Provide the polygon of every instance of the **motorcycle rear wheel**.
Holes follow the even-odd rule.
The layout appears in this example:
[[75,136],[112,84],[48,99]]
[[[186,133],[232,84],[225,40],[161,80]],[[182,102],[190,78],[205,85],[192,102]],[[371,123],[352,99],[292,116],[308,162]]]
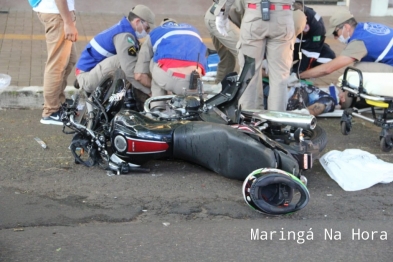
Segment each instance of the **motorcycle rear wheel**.
[[318,145],[319,147],[319,151],[322,152],[325,148],[327,144],[328,140],[327,139],[327,135],[325,130],[319,126],[317,126],[313,129],[315,130],[303,130],[304,135],[305,133],[306,138],[312,141],[314,145]]
[[[307,141],[307,140],[312,142],[315,147],[316,145],[319,149],[319,152],[322,152],[325,148],[327,144],[328,140],[327,139],[327,135],[325,130],[319,126],[316,126],[313,130],[309,129],[303,129],[302,132],[304,135],[303,139]],[[297,129],[298,128],[291,128],[290,133],[291,134],[286,135],[284,140],[282,134],[276,135],[278,134],[266,133],[268,137],[276,141],[288,146],[296,151],[298,147],[298,143],[295,139],[293,134],[294,134]]]

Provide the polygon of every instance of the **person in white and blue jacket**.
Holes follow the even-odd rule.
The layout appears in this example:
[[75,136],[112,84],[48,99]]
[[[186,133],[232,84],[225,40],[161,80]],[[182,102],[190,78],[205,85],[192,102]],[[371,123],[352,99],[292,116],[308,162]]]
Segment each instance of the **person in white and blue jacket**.
[[[320,65],[304,72],[298,76],[302,79],[306,79],[320,77],[329,74],[354,63],[354,66],[363,72],[382,72],[393,73],[393,29],[385,25],[371,22],[357,22],[351,13],[347,10],[341,10],[332,15],[329,26],[327,30],[327,35],[333,34],[334,38],[347,45],[336,58],[325,64]],[[345,95],[345,93],[340,93],[340,98],[342,103],[342,107],[345,108],[351,104],[352,99]]]
[[[205,75],[207,48],[202,39],[198,31],[194,26],[184,23],[177,23],[174,19],[166,18],[159,27],[152,30],[142,45],[135,70],[135,79],[139,80],[145,85],[149,84],[142,82],[145,76],[151,75],[151,85],[152,97],[165,95],[169,93],[176,94],[183,94],[190,91],[190,82],[191,76],[194,71],[198,72],[199,76]],[[161,104],[156,102],[153,106]]]
[[88,44],[83,51],[76,65],[76,75],[79,86],[83,88],[88,93],[92,93],[98,85],[102,77],[114,71],[120,67],[124,72],[128,81],[137,89],[147,94],[151,93],[150,86],[144,86],[139,82],[134,79],[134,68],[137,60],[137,56],[139,52],[140,46],[139,40],[145,37],[154,26],[155,16],[153,12],[147,7],[143,5],[136,5],[129,13],[128,17],[123,17],[117,24],[95,36]]
[[58,1],[52,0],[28,0],[37,15],[45,30],[45,34],[47,53],[47,58],[45,68],[43,86],[43,94],[44,102],[42,116],[40,121],[42,124],[63,125],[61,118],[61,104],[65,103],[66,99],[64,91],[67,85],[67,79],[73,68],[76,62],[77,58],[75,43],[78,38],[78,31],[76,27],[75,0],[62,0]]

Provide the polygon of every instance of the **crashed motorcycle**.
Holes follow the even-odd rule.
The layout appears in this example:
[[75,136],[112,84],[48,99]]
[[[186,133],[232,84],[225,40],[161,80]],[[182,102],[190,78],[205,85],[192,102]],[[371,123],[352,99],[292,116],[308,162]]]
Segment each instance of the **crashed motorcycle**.
[[[302,209],[309,201],[309,193],[306,187],[306,179],[301,172],[312,168],[313,162],[324,148],[327,142],[325,130],[316,125],[315,116],[264,110],[242,110],[238,102],[251,77],[255,61],[251,59],[247,59],[240,77],[235,73],[229,74],[222,82],[222,91],[208,99],[204,97],[202,80],[196,77],[191,79],[190,88],[182,95],[171,95],[148,98],[142,106],[134,88],[130,87],[120,69],[103,79],[97,88],[86,101],[86,105],[81,112],[77,109],[78,99],[71,105],[66,105],[63,110],[62,120],[64,124],[63,133],[74,134],[70,147],[76,162],[87,166],[97,165],[118,175],[147,170],[142,164],[154,159],[179,159],[200,165],[218,174],[231,179],[244,180],[243,195],[246,202],[257,211],[273,215],[285,214]],[[153,102],[165,103],[165,107],[158,110],[150,109]]]

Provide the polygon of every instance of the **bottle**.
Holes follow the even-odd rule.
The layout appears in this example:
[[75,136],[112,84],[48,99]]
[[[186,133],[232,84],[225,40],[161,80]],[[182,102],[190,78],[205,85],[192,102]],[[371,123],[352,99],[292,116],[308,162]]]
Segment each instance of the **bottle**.
[[338,93],[334,84],[332,82],[329,87],[329,93],[331,97],[332,97],[335,103],[335,105],[338,105]]
[[40,144],[43,149],[46,149],[47,147],[46,143],[39,138],[37,137],[33,138]]

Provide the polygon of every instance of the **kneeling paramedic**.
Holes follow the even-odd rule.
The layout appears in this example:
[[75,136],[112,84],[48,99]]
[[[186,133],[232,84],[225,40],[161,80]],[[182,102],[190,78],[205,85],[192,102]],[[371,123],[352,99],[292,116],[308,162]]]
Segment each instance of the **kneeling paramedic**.
[[[166,18],[160,26],[151,31],[141,48],[137,63],[135,69],[135,79],[140,80],[150,73],[152,78],[151,85],[152,97],[161,96],[166,95],[170,93],[180,95],[191,92],[196,93],[195,79],[205,74],[206,60],[206,55],[207,49],[197,29],[190,24],[182,23],[177,23],[174,19]],[[151,104],[153,107],[164,103],[156,102]]]
[[79,60],[76,65],[76,73],[78,84],[88,93],[92,93],[96,88],[103,77],[121,67],[125,74],[128,81],[136,88],[147,94],[151,93],[150,88],[143,85],[134,79],[134,70],[138,53],[140,48],[140,44],[138,40],[144,38],[154,25],[155,15],[149,8],[143,5],[136,5],[129,13],[128,18],[124,17],[120,22],[95,36],[89,43],[83,51]]

